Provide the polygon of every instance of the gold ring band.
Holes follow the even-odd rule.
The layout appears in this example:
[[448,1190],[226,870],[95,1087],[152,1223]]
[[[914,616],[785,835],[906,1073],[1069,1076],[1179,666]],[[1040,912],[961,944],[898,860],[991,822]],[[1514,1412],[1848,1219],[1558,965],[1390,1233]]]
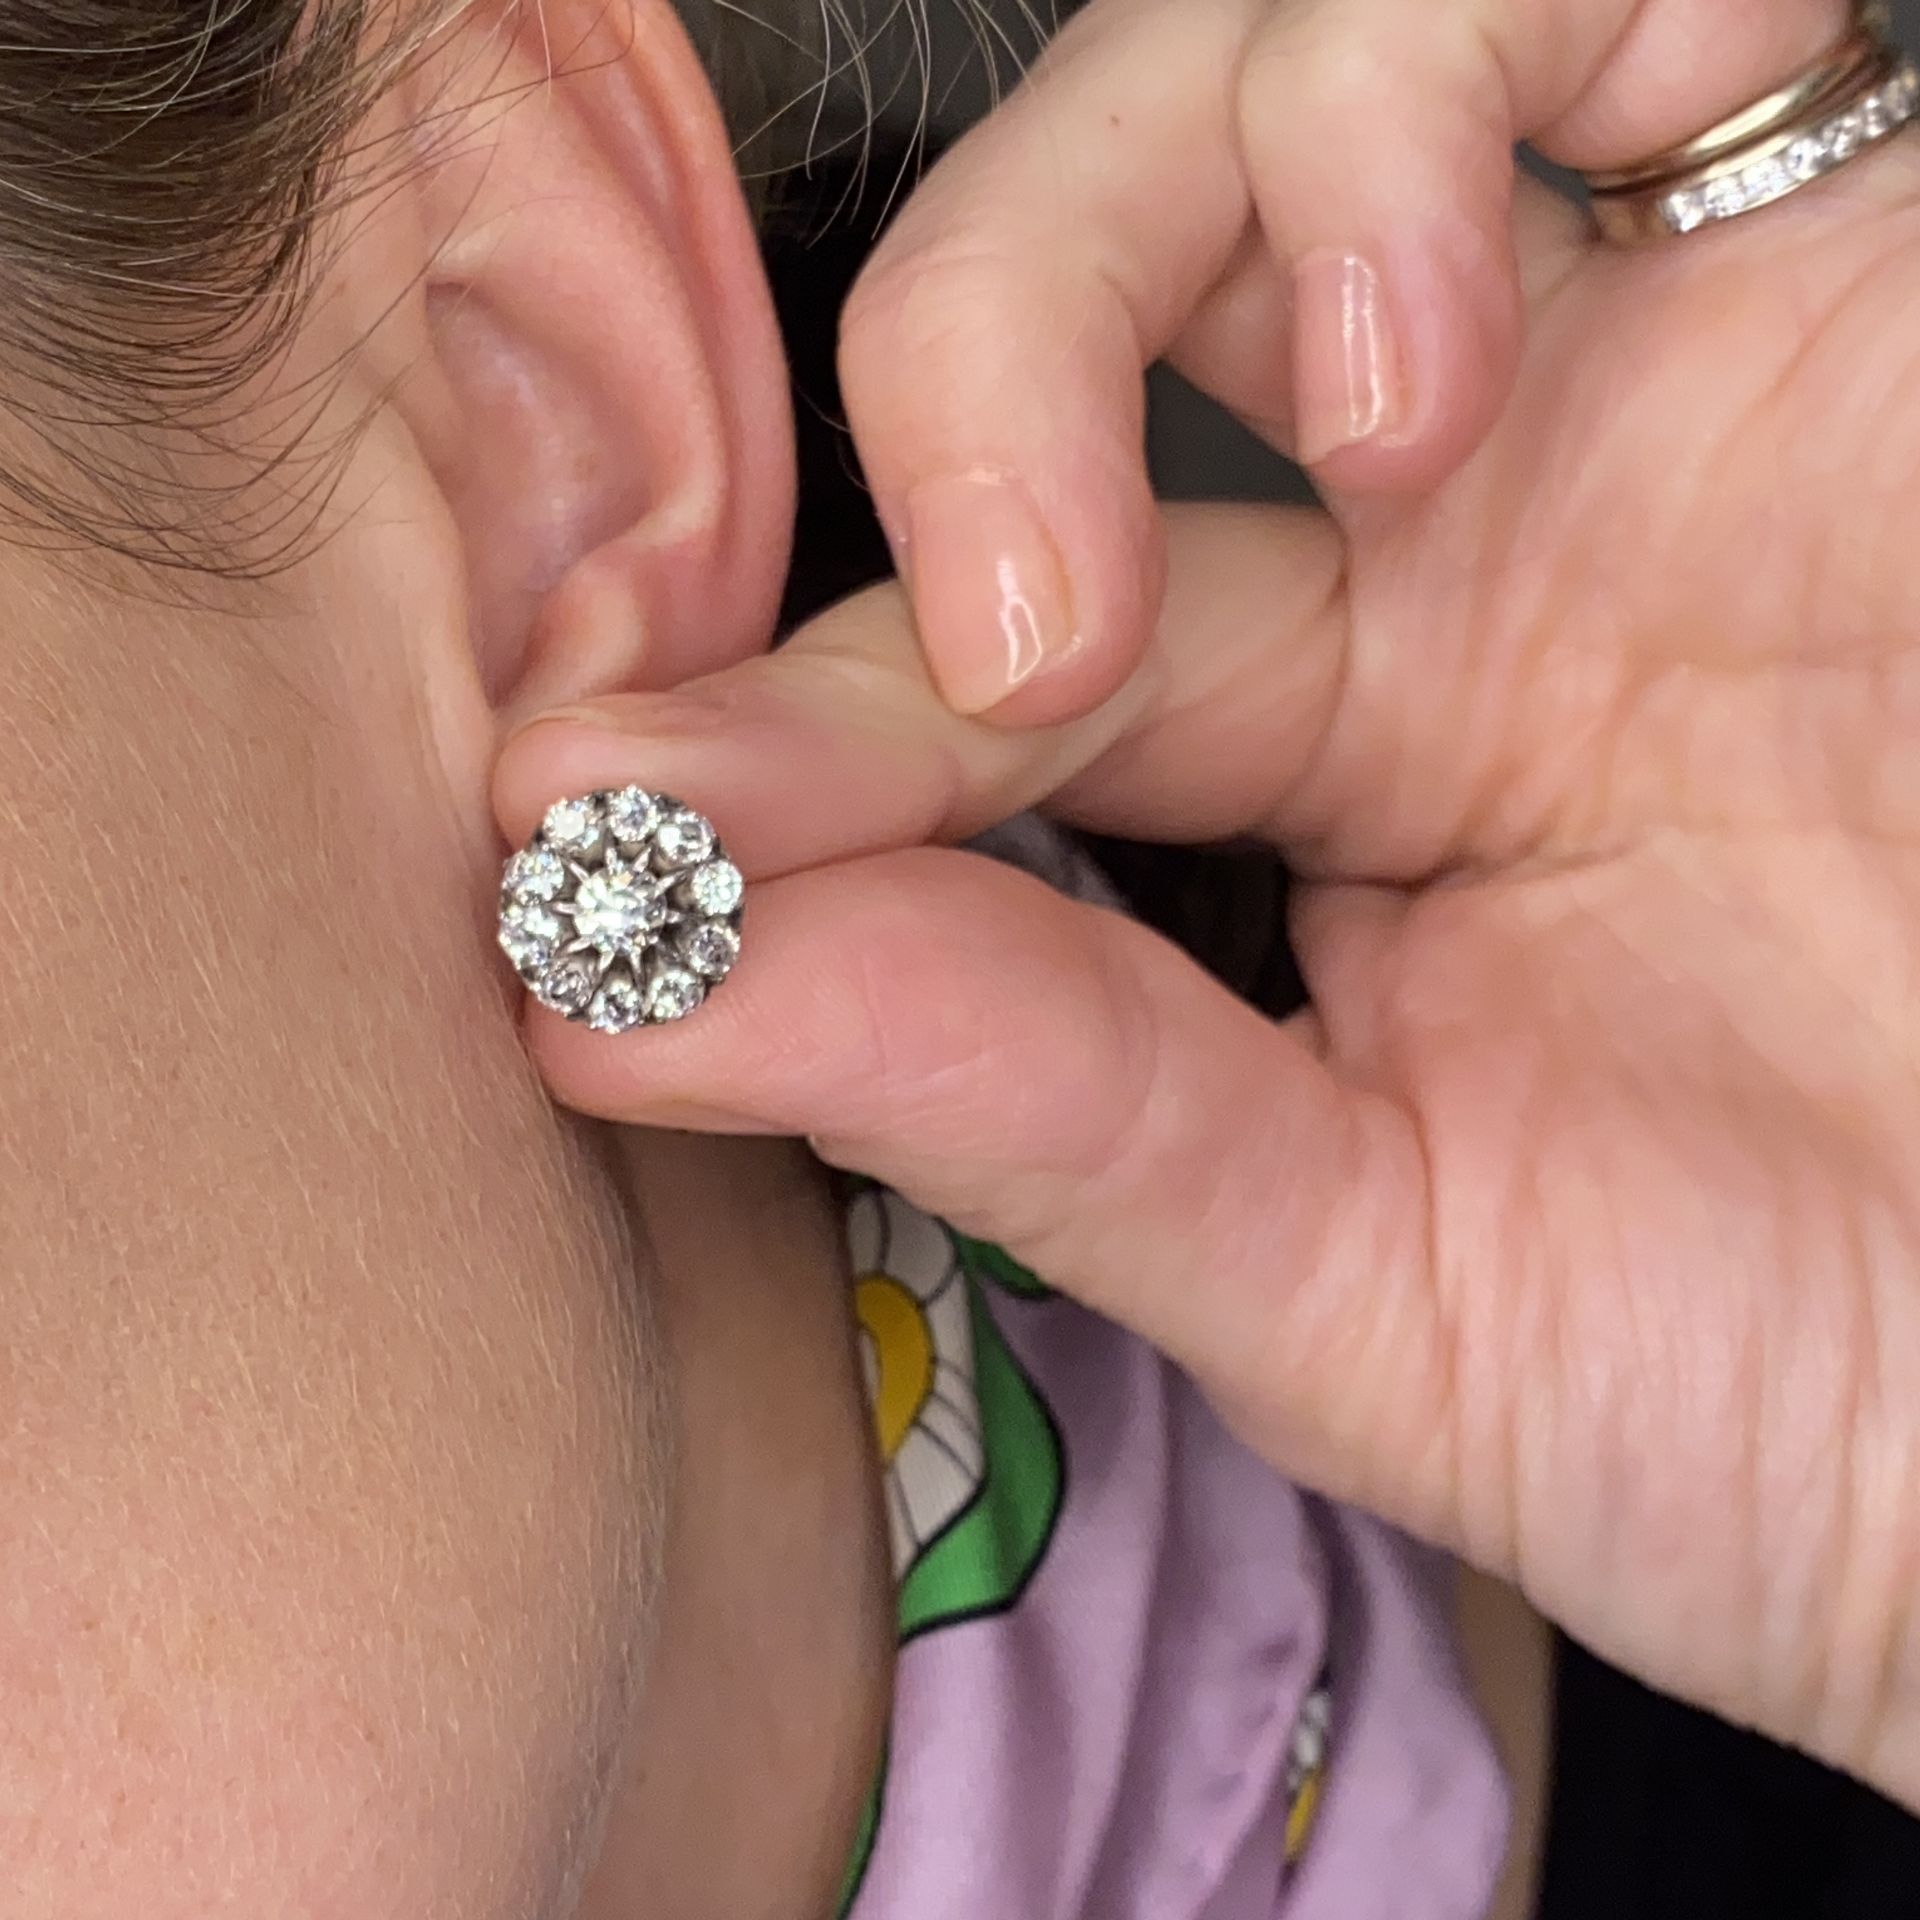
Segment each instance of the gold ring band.
[[[1636,243],[1682,235],[1765,207],[1838,170],[1909,124],[1920,110],[1920,74],[1888,40],[1876,36],[1870,59],[1839,61],[1839,50],[1820,65],[1824,86],[1812,89],[1813,68],[1797,81],[1679,148],[1609,176],[1587,176],[1593,211],[1603,237],[1619,242]],[[1674,171],[1654,171],[1681,152],[1712,155]],[[1784,120],[1774,104],[1793,92],[1803,103]],[[1736,126],[1749,129],[1736,141],[1727,132]],[[1626,179],[1627,186],[1603,184],[1609,179]]]
[[1674,146],[1620,168],[1582,174],[1590,190],[1596,193],[1628,191],[1665,183],[1713,165],[1724,157],[1800,124],[1855,87],[1887,51],[1885,7],[1877,5],[1856,6],[1854,22],[1834,48],[1775,91]]

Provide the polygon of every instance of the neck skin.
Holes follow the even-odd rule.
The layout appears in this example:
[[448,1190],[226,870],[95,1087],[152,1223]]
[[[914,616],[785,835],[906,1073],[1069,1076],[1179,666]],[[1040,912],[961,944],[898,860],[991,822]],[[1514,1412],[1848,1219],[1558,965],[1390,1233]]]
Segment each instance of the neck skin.
[[788,1143],[624,1135],[621,1154],[657,1257],[659,1328],[676,1363],[674,1423],[681,1444],[666,1521],[665,1579],[647,1691],[581,1920],[629,1920],[655,1912],[692,1920],[813,1920],[832,1911],[880,1760],[890,1699],[894,1622],[879,1484],[854,1338],[842,1224],[812,1157]]
[[[74,1238],[56,1196],[78,1194],[101,1260],[49,1255],[47,1285],[107,1341],[136,1229],[162,1244],[137,1277],[156,1324],[127,1363],[167,1406],[173,1377],[277,1379],[316,1431],[313,1483],[328,1488],[409,1460],[433,1503],[357,1509],[342,1539],[447,1542],[446,1593],[468,1601],[484,1577],[528,1590],[519,1640],[498,1634],[498,1657],[423,1654],[439,1712],[393,1685],[393,1718],[458,1750],[415,1765],[415,1790],[473,1795],[485,1728],[539,1725],[563,1777],[592,1732],[552,1690],[574,1649],[652,1629],[638,1674],[575,1675],[619,1749],[603,1844],[578,1920],[817,1920],[831,1910],[879,1761],[890,1690],[891,1586],[840,1224],[815,1163],[794,1146],[607,1131],[555,1111],[527,1069],[489,920],[499,870],[483,797],[452,778],[433,697],[408,678],[453,629],[447,567],[388,437],[370,433],[389,510],[338,528],[312,560],[236,611],[158,608],[14,551],[0,556],[13,622],[0,667],[16,719],[0,751],[0,851],[29,833],[49,858],[20,873],[51,981],[28,969],[0,992],[33,1077],[0,1138],[0,1164],[46,1164],[46,1183],[14,1194],[45,1234]],[[586,1540],[637,1532],[653,1505],[666,1519],[650,1596],[597,1578]],[[652,1396],[665,1403],[667,1443],[641,1476],[607,1434]],[[164,1557],[205,1580],[208,1613],[234,1601],[219,1542],[183,1530]],[[336,1376],[316,1369],[300,1300],[338,1301],[338,1338],[365,1346]],[[111,1149],[117,1177],[99,1181],[96,1144],[58,1102],[153,1129]],[[477,1428],[467,1405],[492,1370],[512,1374],[525,1414]],[[123,1461],[118,1498],[164,1520],[146,1477],[180,1460],[160,1452]],[[236,1135],[267,1163],[233,1192],[204,1143]],[[292,1304],[243,1320],[258,1353],[212,1337],[266,1282]],[[330,1565],[294,1508],[276,1534],[291,1561]],[[520,1732],[499,1796],[525,1798],[532,1737]],[[482,1552],[493,1533],[519,1522],[553,1547]],[[114,984],[126,996],[125,1025],[80,1019]],[[647,1304],[632,1342],[604,1331],[636,1292]],[[524,1499],[525,1462],[552,1456],[550,1494]],[[365,1598],[366,1623],[413,1608],[389,1589]],[[344,1616],[358,1603],[336,1577],[314,1577]],[[206,1186],[226,1203],[189,1209],[178,1196]],[[251,845],[314,855],[234,861]],[[73,796],[97,795],[111,819],[95,823]],[[432,1617],[465,1617],[436,1589]],[[198,1238],[166,1268],[189,1219]],[[522,1651],[547,1632],[546,1666]],[[446,1702],[453,1679],[483,1696]],[[212,936],[219,965],[192,963]]]
[[[0,860],[32,829],[47,870],[32,910],[45,979],[0,981],[0,1035],[17,1035],[47,1100],[0,1128],[0,1191],[57,1238],[95,1231],[95,1266],[54,1249],[40,1282],[103,1346],[136,1229],[154,1243],[137,1291],[158,1323],[130,1361],[165,1412],[183,1378],[282,1381],[324,1464],[261,1496],[299,1597],[325,1596],[339,1629],[306,1658],[320,1690],[355,1684],[406,1737],[364,1797],[400,1836],[312,1843],[315,1874],[360,1847],[387,1890],[328,1910],[626,1920],[816,1920],[831,1909],[878,1765],[890,1688],[891,1586],[840,1231],[813,1164],[788,1147],[607,1132],[554,1109],[524,1058],[515,989],[491,938],[501,856],[486,790],[507,711],[618,685],[673,684],[763,644],[783,577],[794,478],[779,343],[717,115],[666,0],[647,0],[591,41],[601,9],[542,8],[510,44],[458,37],[375,112],[363,146],[430,127],[417,167],[344,204],[287,355],[230,403],[243,428],[231,478],[269,488],[280,434],[343,450],[302,557],[257,591],[214,586],[159,614],[149,581],[97,580],[0,548],[10,627],[0,651]],[[160,1555],[194,1589],[181,1617],[232,1615],[235,1576],[204,1524],[181,1519]],[[114,1453],[110,1506],[162,1512],[146,1481],[186,1452]],[[140,1118],[103,1193],[85,1131],[95,1113]],[[398,1483],[319,1528],[313,1488]],[[404,1638],[442,1639],[373,1676],[359,1646]],[[261,1911],[318,1911],[316,1902],[228,1875]],[[346,1354],[333,1375],[316,1367],[313,1299]],[[294,1783],[286,1797],[304,1816],[364,1802]],[[490,1906],[412,1836],[400,1814],[459,1857]],[[343,1540],[380,1572],[354,1588],[329,1570]],[[442,1556],[413,1590],[384,1577],[390,1559]],[[266,1164],[244,1183],[224,1177],[215,1138]],[[268,1740],[277,1765],[310,1764],[318,1741]],[[290,1638],[300,1610],[275,1600],[261,1636]],[[293,1846],[277,1804],[255,1823],[283,1855]],[[183,1695],[195,1677],[158,1649],[154,1669]],[[63,1525],[21,1505],[15,1519],[51,1541]],[[547,73],[549,21],[576,70]],[[231,1418],[195,1436],[203,1451],[230,1443]],[[194,1480],[230,1492],[224,1455]]]
[[[880,1760],[891,1693],[893,1593],[870,1422],[858,1366],[843,1232],[812,1157],[789,1145],[588,1128],[603,1135],[649,1298],[671,1445],[656,1487],[665,1522],[647,1658],[596,1865],[587,1879],[578,1920],[818,1920],[832,1911]],[[445,856],[464,873],[465,897],[483,912],[497,890],[500,851],[487,796],[498,723],[476,696],[470,551],[410,421],[390,407],[360,446],[360,463],[376,473],[380,512],[357,515],[318,557],[315,604],[348,681],[386,658],[411,663],[410,724],[382,752],[407,757],[446,793]],[[392,326],[372,332],[364,376],[373,384],[414,363],[419,344]],[[347,301],[341,317],[349,339],[367,335],[370,317]]]

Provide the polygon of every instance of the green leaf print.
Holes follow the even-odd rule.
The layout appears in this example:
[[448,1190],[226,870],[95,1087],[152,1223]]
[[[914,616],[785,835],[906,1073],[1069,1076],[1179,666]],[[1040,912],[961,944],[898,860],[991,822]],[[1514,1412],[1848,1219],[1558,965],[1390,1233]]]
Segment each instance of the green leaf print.
[[[899,1591],[899,1636],[902,1645],[923,1634],[1006,1611],[1016,1604],[1044,1557],[1060,1516],[1065,1494],[1065,1458],[1057,1423],[1006,1343],[979,1280],[985,1267],[995,1283],[1027,1299],[1048,1298],[1046,1290],[998,1251],[955,1236],[966,1271],[985,1471],[978,1493],[908,1569]],[[866,1808],[839,1912],[845,1920],[863,1884],[877,1841],[886,1786],[886,1760]],[[1001,1281],[997,1264],[1021,1279],[1014,1286]]]
[[1015,1603],[1044,1554],[1059,1514],[1064,1486],[1063,1455],[1055,1422],[1009,1349],[979,1288],[970,1289],[976,1376],[987,1468],[979,1494],[909,1570],[900,1590],[901,1642],[955,1621],[1004,1610]]
[[1045,1299],[1053,1297],[1053,1292],[1030,1271],[997,1246],[956,1233],[951,1233],[964,1270],[976,1280],[990,1283],[1018,1298]]

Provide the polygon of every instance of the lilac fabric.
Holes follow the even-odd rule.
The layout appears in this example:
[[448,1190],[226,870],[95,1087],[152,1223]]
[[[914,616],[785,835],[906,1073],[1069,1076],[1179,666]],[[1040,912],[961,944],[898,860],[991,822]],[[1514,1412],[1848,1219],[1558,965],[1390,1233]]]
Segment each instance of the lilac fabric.
[[[1005,1614],[949,1626],[910,1643],[901,1654],[891,1760],[877,1842],[853,1914],[856,1920],[1405,1920],[1474,1920],[1488,1905],[1503,1855],[1508,1795],[1489,1741],[1466,1692],[1451,1643],[1447,1564],[1372,1520],[1301,1495],[1232,1439],[1183,1378],[1137,1341],[1064,1302],[994,1299],[994,1318],[1058,1423],[1066,1464],[1064,1505],[1053,1541],[1018,1604]],[[1326,1786],[1302,1859],[1286,1867],[1287,1761],[1296,1714],[1326,1662],[1335,1703]]]
[[[949,1619],[902,1647],[883,1805],[849,1920],[1479,1920],[1493,1896],[1504,1854],[1510,1795],[1463,1678],[1453,1640],[1450,1563],[1364,1515],[1303,1495],[1233,1439],[1185,1378],[1138,1340],[1061,1299],[1016,1297],[986,1283],[979,1302],[1051,1420],[1058,1442],[1058,1520],[1012,1605],[982,1617]],[[999,829],[979,846],[1083,898],[1119,905],[1105,883],[1065,837],[1032,817]],[[1289,1862],[1290,1770],[1303,1703],[1324,1689],[1332,1701],[1326,1763],[1304,1844]],[[990,1463],[983,1498],[997,1497]]]

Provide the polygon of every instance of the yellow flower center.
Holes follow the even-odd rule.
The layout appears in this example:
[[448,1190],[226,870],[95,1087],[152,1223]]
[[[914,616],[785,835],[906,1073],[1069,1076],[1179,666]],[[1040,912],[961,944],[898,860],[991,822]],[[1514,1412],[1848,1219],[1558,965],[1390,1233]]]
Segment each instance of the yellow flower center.
[[859,1323],[872,1342],[878,1362],[874,1412],[883,1459],[893,1461],[933,1392],[936,1354],[926,1312],[914,1294],[893,1276],[878,1271],[861,1277],[855,1285],[855,1310]]

